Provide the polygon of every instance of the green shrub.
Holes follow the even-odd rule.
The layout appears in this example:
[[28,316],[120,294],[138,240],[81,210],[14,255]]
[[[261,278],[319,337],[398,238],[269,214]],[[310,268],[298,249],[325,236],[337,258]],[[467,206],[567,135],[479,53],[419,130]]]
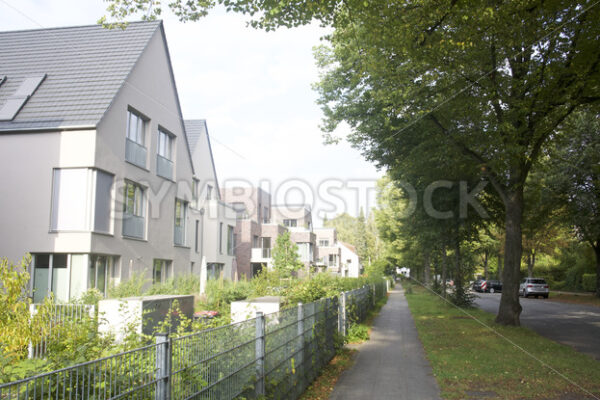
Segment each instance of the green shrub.
[[365,324],[362,323],[358,324],[350,324],[347,335],[345,339],[347,343],[356,343],[364,341],[369,340],[369,327]]
[[145,273],[132,273],[128,280],[122,282],[115,286],[111,286],[108,291],[108,297],[112,298],[116,298],[137,297],[142,295],[144,287],[148,281],[145,277]]
[[[27,268],[31,261],[31,257],[28,253],[23,259],[20,264],[14,264],[6,258],[0,258],[0,321],[1,326],[0,333],[0,354],[3,360],[9,359],[19,360],[25,357],[27,351],[27,347],[32,337],[32,327],[30,323],[30,315],[29,306],[31,302],[30,298],[26,296],[28,289],[29,275],[27,272]],[[0,370],[0,375],[4,371]],[[2,366],[6,363],[3,361]]]
[[584,274],[582,277],[582,287],[584,291],[595,292],[596,290],[596,274]]

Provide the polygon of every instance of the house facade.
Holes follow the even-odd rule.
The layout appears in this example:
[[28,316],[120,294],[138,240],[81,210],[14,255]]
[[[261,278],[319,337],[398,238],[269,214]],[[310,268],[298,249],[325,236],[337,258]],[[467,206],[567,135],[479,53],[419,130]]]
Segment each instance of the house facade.
[[337,239],[337,232],[335,228],[315,228],[314,231],[316,236],[317,250],[317,266],[323,270],[335,274],[341,274],[341,248]]
[[196,199],[192,204],[191,222],[194,233],[194,244],[190,246],[191,260],[194,264],[192,270],[194,274],[199,274],[201,278],[201,292],[204,292],[204,283],[209,279],[216,279],[222,277],[228,279],[235,279],[237,274],[237,266],[235,254],[236,248],[236,236],[235,231],[237,219],[237,214],[233,206],[224,202],[221,197],[214,159],[206,120],[185,120],[184,125],[194,168],[193,187],[193,193],[197,193]]
[[[186,134],[162,21],[131,23],[124,29],[107,30],[97,25],[0,33],[0,166],[3,170],[2,183],[5,193],[0,199],[0,254],[17,263],[26,252],[33,255],[30,271],[34,301],[41,301],[50,291],[61,302],[76,297],[91,287],[106,293],[108,287],[135,276],[150,282],[161,282],[178,274],[217,272],[232,276],[234,269],[234,211],[220,201],[214,166],[210,168],[202,157],[210,147],[199,134],[196,146],[198,157],[194,162]],[[215,213],[223,217],[208,218]]]
[[340,275],[344,277],[359,277],[363,272],[363,267],[355,247],[348,243],[338,241],[341,253],[341,270]]

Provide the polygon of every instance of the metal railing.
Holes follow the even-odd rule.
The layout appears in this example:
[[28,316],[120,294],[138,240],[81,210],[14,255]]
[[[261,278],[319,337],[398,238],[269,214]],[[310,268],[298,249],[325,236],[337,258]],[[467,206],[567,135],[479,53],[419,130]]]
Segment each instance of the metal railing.
[[170,338],[165,334],[157,335],[155,344],[18,381],[0,385],[0,400],[115,399],[147,399],[151,400],[190,399],[227,400],[238,398],[297,399],[336,353],[336,335],[345,333],[349,322],[361,322],[378,298],[385,296],[387,283],[383,282],[343,293],[338,297],[324,299],[266,315],[259,312],[255,318],[229,325],[205,330],[182,337]]
[[52,340],[57,339],[58,331],[57,327],[69,323],[79,323],[87,319],[95,318],[95,306],[83,304],[54,304],[50,305],[38,304],[30,304],[30,319],[33,320],[41,308],[48,307],[47,313],[41,326],[35,325],[39,330],[34,336],[35,340],[31,342],[28,347],[28,358],[40,358],[45,355],[49,344]]

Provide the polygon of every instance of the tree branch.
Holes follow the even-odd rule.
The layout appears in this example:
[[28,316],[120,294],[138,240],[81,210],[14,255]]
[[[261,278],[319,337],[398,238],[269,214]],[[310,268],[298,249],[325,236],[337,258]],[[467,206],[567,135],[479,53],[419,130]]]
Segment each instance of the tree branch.
[[458,147],[463,153],[481,164],[482,164],[482,171],[484,176],[489,179],[493,186],[496,190],[502,201],[506,203],[508,199],[505,189],[502,184],[498,181],[496,173],[489,167],[488,162],[485,158],[452,136],[448,130],[440,123],[433,113],[429,113],[428,117],[450,141]]

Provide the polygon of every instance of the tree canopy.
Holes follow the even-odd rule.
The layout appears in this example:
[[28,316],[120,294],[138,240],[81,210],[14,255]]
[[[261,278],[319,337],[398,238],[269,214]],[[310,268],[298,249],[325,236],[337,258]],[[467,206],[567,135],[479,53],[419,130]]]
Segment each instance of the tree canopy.
[[[249,15],[253,26],[269,30],[281,26],[290,27],[316,21],[334,28],[327,45],[318,49],[317,58],[322,74],[317,90],[325,118],[323,127],[330,141],[335,141],[334,130],[342,121],[351,127],[350,141],[370,160],[390,171],[393,176],[412,160],[439,160],[439,155],[447,151],[447,157],[461,164],[461,170],[489,181],[495,190],[493,194],[502,206],[505,232],[503,280],[504,284],[497,323],[519,325],[520,308],[518,296],[519,269],[522,255],[522,224],[525,205],[524,194],[529,176],[548,146],[565,134],[559,129],[573,112],[600,101],[600,23],[600,8],[592,0],[515,0],[492,2],[479,0],[464,2],[455,0],[391,1],[321,0],[272,2],[263,0],[172,1],[168,6],[183,20],[196,20],[217,4],[233,11]],[[149,0],[110,0],[109,13],[119,20],[152,7],[146,15],[151,18],[161,13],[160,2]]]

